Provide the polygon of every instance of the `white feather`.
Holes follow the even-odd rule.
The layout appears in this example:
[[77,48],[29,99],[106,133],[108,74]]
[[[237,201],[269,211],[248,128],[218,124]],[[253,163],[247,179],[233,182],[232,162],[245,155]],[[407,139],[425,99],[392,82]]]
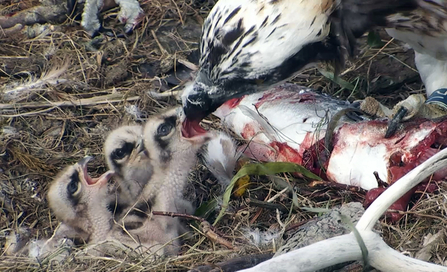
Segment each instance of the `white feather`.
[[[335,6],[330,7],[330,1],[324,0],[303,1],[291,0],[274,1],[262,0],[255,1],[249,0],[221,0],[213,8],[204,24],[201,48],[202,56],[200,65],[203,66],[207,60],[210,46],[222,46],[225,34],[237,28],[241,21],[245,32],[253,28],[251,33],[240,38],[241,42],[234,42],[229,49],[229,53],[225,55],[211,72],[210,76],[211,80],[221,79],[231,75],[232,73],[226,75],[221,74],[242,66],[247,62],[252,66],[245,78],[257,78],[261,75],[278,66],[301,49],[304,45],[323,40],[328,34],[331,26],[327,23],[330,15]],[[230,14],[240,7],[236,15],[226,21]],[[250,42],[250,46],[243,46]]]
[[247,239],[254,245],[258,247],[268,246],[274,243],[280,239],[281,233],[279,230],[270,229],[263,231],[258,228],[254,229],[248,228],[246,228],[242,230],[243,234],[243,236]]
[[59,77],[68,69],[69,61],[61,67],[54,68],[48,72],[42,74],[40,78],[36,78],[32,77],[31,79],[24,82],[13,82],[4,86],[4,87],[0,89],[0,93],[2,93],[2,98],[6,101],[16,101],[27,96],[32,92],[43,88],[47,85],[57,85],[61,83],[67,82],[67,80]]
[[236,166],[236,163],[240,155],[236,150],[237,146],[231,137],[223,132],[218,132],[216,137],[210,140],[203,150],[204,162],[207,167],[212,174],[217,178],[223,189],[224,189],[229,185],[231,180],[233,176],[233,172]]
[[[447,57],[444,59],[438,59],[428,54],[422,54],[415,51],[415,62],[422,80],[426,88],[427,96],[429,96],[435,91],[442,88],[447,88]],[[447,45],[447,38],[445,41]],[[445,53],[447,54],[447,49]]]

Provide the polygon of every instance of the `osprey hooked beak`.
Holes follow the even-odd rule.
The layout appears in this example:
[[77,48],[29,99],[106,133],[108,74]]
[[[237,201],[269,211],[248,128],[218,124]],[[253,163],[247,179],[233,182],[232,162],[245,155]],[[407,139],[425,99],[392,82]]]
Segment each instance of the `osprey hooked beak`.
[[225,96],[220,95],[220,99],[216,96],[213,97],[209,94],[216,90],[216,86],[209,86],[196,80],[194,83],[186,87],[183,93],[182,98],[183,109],[185,117],[182,123],[182,136],[186,138],[191,138],[208,132],[200,126],[200,121],[213,112],[222,104],[227,100]]
[[225,82],[225,84],[212,84],[200,71],[194,83],[187,86],[183,92],[182,97],[183,110],[186,118],[183,120],[182,127],[182,133],[185,138],[189,138],[195,136],[205,133],[205,131],[199,124],[201,120],[218,109],[221,105],[234,98],[242,97],[242,96],[253,93],[257,91],[262,91],[264,86],[261,85],[262,80],[257,80],[235,79]]

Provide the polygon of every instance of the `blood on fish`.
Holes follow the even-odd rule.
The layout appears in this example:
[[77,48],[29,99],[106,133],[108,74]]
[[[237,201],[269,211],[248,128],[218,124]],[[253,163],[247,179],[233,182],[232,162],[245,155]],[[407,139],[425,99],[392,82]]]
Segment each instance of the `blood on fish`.
[[241,133],[241,136],[245,139],[250,139],[254,137],[260,131],[256,131],[254,125],[250,123],[246,123]]
[[299,154],[295,149],[290,147],[287,143],[283,143],[275,141],[275,142],[270,143],[270,146],[276,150],[277,154],[276,161],[285,162],[291,162],[302,165],[302,155]]
[[303,161],[302,166],[309,170],[323,179],[328,180],[326,173],[327,166],[328,162],[328,158],[324,141],[324,138],[315,144],[310,147],[303,152]]
[[[435,121],[420,119],[404,123],[394,136],[388,139],[383,138],[388,124],[386,120],[365,121],[354,123],[343,123],[334,130],[332,141],[333,151],[327,155],[322,137],[326,128],[325,117],[331,118],[336,112],[350,106],[345,102],[312,92],[300,86],[288,84],[282,85],[265,92],[245,96],[227,103],[217,115],[223,120],[224,125],[249,141],[248,148],[256,158],[269,161],[287,161],[299,164],[326,180],[351,185],[358,185],[368,191],[366,204],[376,198],[386,188],[377,188],[377,182],[373,173],[378,172],[380,178],[390,185],[426,160],[438,151],[437,147],[447,146],[447,119]],[[405,210],[415,189],[412,190],[394,204],[391,209]],[[446,177],[447,169],[434,173],[432,178],[436,181]],[[386,215],[394,221],[403,216],[397,212]],[[310,126],[310,124],[323,124],[319,128]],[[250,116],[259,113],[259,119]],[[251,110],[250,115],[246,110]]]
[[244,98],[242,97],[238,98],[234,98],[229,100],[222,105],[224,105],[228,106],[230,109],[234,108],[239,105],[240,101]]
[[[258,99],[258,102],[254,104],[255,108],[257,108],[261,107],[264,103],[268,103],[272,101],[287,101],[287,102],[296,100],[298,98],[299,100],[297,101],[301,102],[301,100],[305,96],[298,93],[288,92],[275,92],[269,91],[271,92],[265,92],[262,96],[262,97]],[[316,96],[312,96],[314,101]]]

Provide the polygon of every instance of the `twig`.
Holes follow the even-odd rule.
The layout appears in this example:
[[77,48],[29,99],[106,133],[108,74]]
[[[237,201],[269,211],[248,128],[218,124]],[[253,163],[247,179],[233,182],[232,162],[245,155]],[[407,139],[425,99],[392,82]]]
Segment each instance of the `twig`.
[[181,21],[182,26],[184,26],[184,23],[181,12],[176,2],[177,1],[172,0],[172,2],[174,5],[176,7],[179,18],[180,23]]
[[201,222],[200,226],[202,231],[208,239],[223,245],[229,249],[235,249],[235,247],[228,241],[221,236],[225,236],[215,229],[216,228],[203,218],[192,215],[183,214],[171,212],[156,211],[152,211],[153,216],[154,215],[163,216],[178,217],[192,220],[196,220]]
[[203,221],[200,226],[204,234],[211,240],[218,243],[223,245],[229,249],[235,249],[231,243],[220,236],[215,232],[211,229],[213,228],[209,222],[205,221]]
[[179,100],[180,94],[184,91],[180,90],[175,90],[169,91],[170,90],[161,93],[153,91],[147,91],[148,95],[155,99],[164,98],[169,97],[167,98],[173,97],[178,100]]
[[208,239],[223,245],[229,249],[235,249],[233,245],[228,241],[221,236],[225,236],[215,229],[216,228],[203,218],[191,215],[177,213],[171,212],[156,211],[152,211],[153,216],[154,215],[163,216],[178,217],[187,219],[192,220],[196,220],[201,222],[200,226],[202,231]]
[[338,191],[344,190],[347,191],[353,192],[355,193],[366,194],[367,190],[364,189],[358,186],[349,185],[345,184],[338,183],[325,181],[314,181],[309,184],[309,187],[317,187],[315,186],[334,189]]
[[188,68],[189,69],[193,71],[197,71],[198,70],[198,66],[196,65],[195,64],[183,59],[178,59],[177,61],[181,64]]
[[151,33],[160,50],[163,56],[164,55],[169,55],[168,53],[163,47],[159,41],[154,31],[155,30],[151,30]]
[[[93,97],[67,101],[46,102],[34,102],[14,104],[0,104],[0,110],[16,110],[30,108],[38,108],[49,107],[53,108],[58,107],[83,106],[92,106],[102,104],[121,102],[125,99],[127,101],[132,101],[137,100],[141,97],[136,96],[125,98],[126,96],[118,93],[108,94],[109,95],[97,96]],[[4,117],[12,117],[7,115],[0,115]]]
[[[193,215],[183,214],[173,212],[155,211],[150,212],[154,215],[163,216],[177,217],[184,218],[190,220],[196,220],[201,222],[201,223],[205,222],[209,223],[204,219]],[[226,236],[220,232],[213,226],[212,227],[212,231],[216,233],[221,236]]]
[[269,203],[273,202],[275,200],[279,197],[283,195],[285,192],[289,190],[289,187],[287,187],[285,188],[279,192],[269,199],[266,201]]
[[246,201],[250,206],[254,206],[267,209],[274,210],[279,210],[279,211],[287,213],[288,211],[288,209],[282,205],[281,204],[271,203],[263,201],[258,200],[253,198],[250,198],[246,199]]
[[354,68],[356,69],[352,69],[350,68],[345,70],[340,76],[342,76],[348,73],[349,72],[358,70],[360,68],[366,63],[370,61],[378,55],[393,41],[394,41],[394,38],[392,38],[381,48],[372,56],[357,67]]

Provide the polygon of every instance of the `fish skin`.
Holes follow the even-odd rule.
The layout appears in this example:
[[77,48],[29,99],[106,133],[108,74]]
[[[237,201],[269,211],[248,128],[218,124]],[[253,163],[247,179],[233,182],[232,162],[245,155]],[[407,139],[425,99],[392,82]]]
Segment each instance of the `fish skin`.
[[[252,144],[250,149],[245,152],[252,152],[248,157],[259,156],[264,161],[291,161],[302,165],[304,152],[318,141],[324,137],[327,125],[331,117],[340,110],[351,106],[348,102],[334,99],[326,95],[318,94],[305,87],[289,84],[284,84],[267,91],[246,96],[228,101],[212,114],[220,118],[224,125],[243,138],[259,144]],[[342,121],[348,121],[344,117]]]
[[[320,95],[307,88],[291,84],[284,84],[265,92],[250,95],[228,101],[213,114],[222,120],[223,125],[247,141],[244,154],[261,161],[287,161],[296,163],[304,166],[324,179],[339,183],[361,187],[370,191],[366,197],[368,206],[385,188],[380,188],[373,173],[377,171],[381,179],[390,185],[438,151],[434,146],[445,146],[447,134],[447,117],[437,120],[417,119],[403,123],[392,138],[383,138],[388,124],[388,119],[354,122],[344,118],[338,123],[334,133],[332,145],[333,149],[329,156],[324,156],[324,138],[328,121],[338,111],[352,106],[347,102],[338,100],[325,95]],[[415,189],[394,204],[393,208],[403,210],[407,205]],[[433,180],[438,181],[447,176],[447,169],[434,173]],[[393,222],[402,217],[397,214],[388,215]]]

